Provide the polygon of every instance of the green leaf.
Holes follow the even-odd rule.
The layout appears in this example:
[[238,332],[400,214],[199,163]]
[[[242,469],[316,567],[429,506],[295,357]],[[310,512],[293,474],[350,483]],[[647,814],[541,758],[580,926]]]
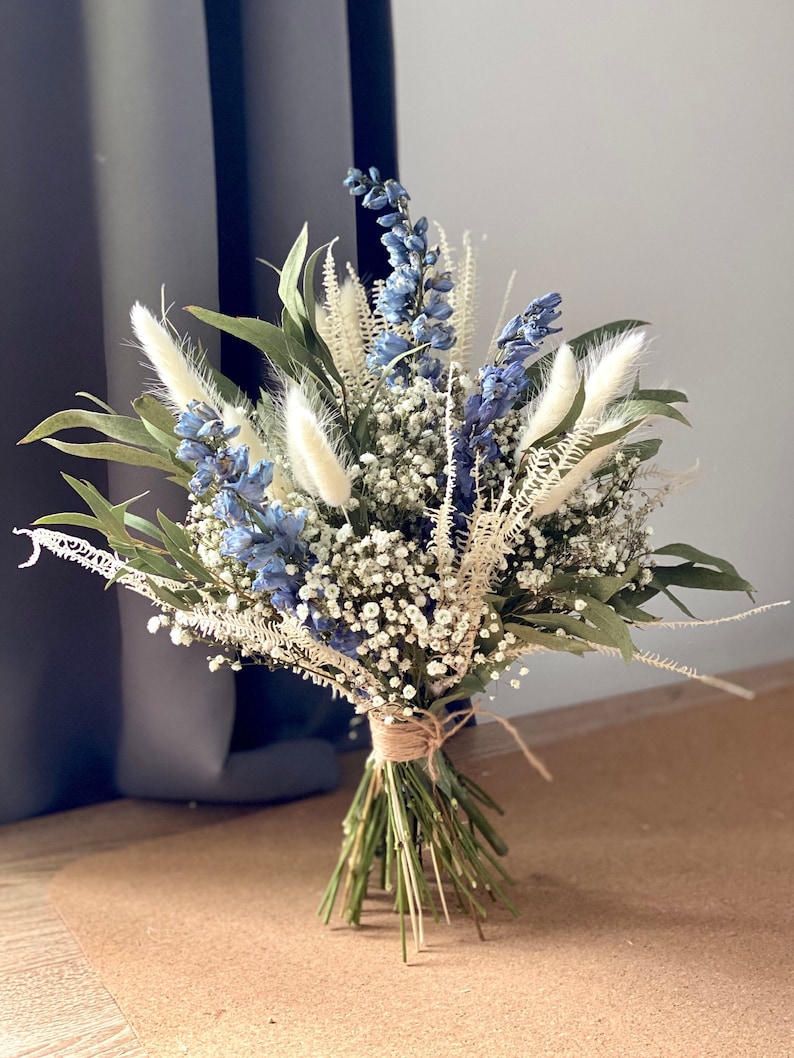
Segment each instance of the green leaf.
[[586,398],[585,380],[582,376],[578,389],[568,410],[558,424],[551,430],[533,442],[532,447],[543,447],[571,428],[579,418]]
[[[663,440],[656,438],[649,438],[623,446],[622,451],[627,458],[638,457],[641,463],[653,458],[658,452]],[[613,457],[593,472],[593,476],[597,478],[613,473],[617,465]]]
[[299,289],[299,284],[308,246],[308,225],[304,224],[295,242],[289,252],[280,274],[278,293],[286,311],[297,326],[301,335],[303,331],[303,321],[306,316],[306,308]]
[[101,522],[93,516],[78,512],[66,512],[66,513],[46,515],[35,520],[32,525],[53,525],[60,524],[92,529],[96,530],[104,534],[104,530]]
[[84,391],[77,391],[75,395],[79,397],[82,397],[92,402],[103,409],[111,415],[117,414],[111,406],[101,399],[94,395]]
[[611,646],[615,646],[613,639],[598,628],[591,626],[582,618],[568,614],[553,614],[522,615],[521,620],[534,626],[552,630],[560,628],[568,634],[589,642]]
[[121,415],[100,413],[82,409],[70,409],[55,413],[43,421],[17,443],[24,444],[39,440],[45,440],[53,434],[63,430],[75,428],[86,428],[98,431],[108,437],[133,445],[146,445],[149,438],[144,426],[138,419]]
[[688,402],[688,397],[684,392],[670,389],[638,389],[631,391],[631,398],[638,400],[648,400],[666,403]]
[[298,381],[306,370],[315,376],[332,398],[332,392],[327,373],[315,357],[299,342],[284,333],[280,327],[257,318],[232,317],[195,306],[189,306],[185,309],[202,321],[248,342],[257,348],[276,366],[292,379]]
[[635,648],[631,638],[628,626],[613,609],[593,596],[578,592],[576,596],[576,601],[583,601],[586,605],[582,613],[585,619],[605,634],[610,637],[613,643],[620,651],[625,661],[630,662],[635,652]]
[[671,585],[680,587],[724,591],[741,591],[750,594],[755,590],[749,583],[735,573],[725,572],[695,565],[691,563],[684,563],[674,566],[657,566],[654,572],[654,582],[667,587]]
[[544,649],[567,652],[580,656],[591,649],[587,644],[580,641],[560,637],[551,632],[544,631],[516,623],[509,623],[505,625],[505,632],[510,632],[527,645],[542,647]]
[[133,407],[139,417],[153,426],[161,433],[173,438],[176,421],[175,415],[151,394],[143,394],[131,402]]
[[449,703],[466,699],[482,693],[486,690],[489,681],[484,681],[479,674],[480,670],[472,670],[460,681],[443,696],[433,701],[433,707],[445,705]]
[[193,605],[189,602],[185,601],[150,577],[147,577],[147,583],[155,596],[172,608],[180,610],[190,610]]
[[587,576],[580,576],[575,573],[561,573],[554,576],[547,586],[550,593],[570,590],[587,596],[591,596],[602,602],[607,602],[628,583],[634,579],[639,573],[639,563],[634,560],[621,575]]
[[187,573],[203,583],[213,580],[211,575],[196,556],[190,538],[184,529],[169,519],[159,510],[157,516],[166,538],[166,546],[174,559]]
[[559,595],[560,600],[572,609],[577,601],[585,602],[585,607],[578,617],[570,614],[542,614],[521,616],[524,621],[554,629],[561,628],[568,633],[582,639],[615,647],[619,650],[627,662],[631,660],[635,650],[626,623],[607,605],[595,598],[581,593]]
[[151,522],[144,518],[125,511],[124,516],[124,520],[126,525],[140,533],[142,533],[162,543],[164,542],[164,534]]
[[567,343],[577,359],[582,359],[596,346],[609,339],[616,338],[640,327],[649,326],[647,322],[634,319],[626,319],[617,321],[600,326],[582,334]]
[[88,482],[76,479],[65,473],[61,476],[80,496],[98,519],[102,527],[101,531],[109,538],[124,538],[126,534],[123,519],[106,498],[102,496],[95,487]]
[[665,596],[680,610],[688,617],[693,620],[698,620],[695,614],[672,592],[660,581],[654,577],[650,583],[657,591]]
[[68,443],[49,437],[41,439],[47,444],[67,454],[116,462],[129,465],[150,467],[171,473],[175,470],[173,462],[152,452],[147,452],[142,449],[109,442],[85,443]]
[[684,415],[677,409],[662,400],[648,399],[636,399],[632,397],[628,399],[617,401],[612,407],[619,407],[624,413],[626,417],[638,421],[653,416],[662,416],[674,419],[686,425],[691,425]]
[[712,555],[685,543],[673,543],[656,549],[653,553],[657,555],[677,557],[686,561],[714,567],[723,572],[739,577],[738,572],[734,566],[726,560]]
[[[636,599],[637,591],[634,592],[628,592],[626,596],[619,594],[614,595],[609,599],[610,604],[623,619],[634,624],[641,624],[654,623],[660,619],[642,610],[636,603]],[[632,600],[630,603],[628,599]]]
[[328,248],[331,243],[327,243],[314,251],[308,259],[303,272],[303,296],[308,322],[316,338],[321,341],[316,324],[316,297],[314,287],[314,276],[319,258]]

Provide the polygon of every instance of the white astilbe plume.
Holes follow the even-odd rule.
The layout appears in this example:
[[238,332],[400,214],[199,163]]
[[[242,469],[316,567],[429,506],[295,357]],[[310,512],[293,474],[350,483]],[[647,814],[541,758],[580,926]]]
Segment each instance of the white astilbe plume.
[[618,446],[617,442],[595,449],[587,454],[570,470],[556,487],[549,491],[548,495],[533,507],[532,516],[533,520],[546,516],[559,509],[568,498],[602,465]]
[[559,424],[570,409],[579,387],[579,376],[576,361],[572,351],[568,345],[562,345],[555,354],[553,365],[546,383],[538,398],[530,405],[525,428],[518,443],[516,451],[516,465],[520,462],[523,452],[539,439],[549,433]]
[[507,316],[508,307],[517,274],[518,273],[514,270],[509,277],[498,318],[496,324],[489,346],[488,359],[493,358],[498,352],[497,342],[503,330]]
[[17,534],[30,536],[34,548],[33,555],[23,566],[34,565],[43,548],[58,557],[75,562],[107,580],[113,580],[149,600],[172,618],[176,626],[189,629],[201,637],[246,653],[270,657],[299,673],[344,695],[355,704],[367,699],[356,688],[369,688],[369,698],[380,689],[361,664],[312,637],[303,624],[287,613],[275,619],[251,610],[231,613],[225,603],[219,605],[209,601],[188,611],[178,611],[161,600],[151,588],[151,580],[168,589],[177,590],[185,585],[160,576],[149,575],[130,569],[112,553],[94,547],[81,538],[42,528],[14,530]]
[[463,235],[463,252],[455,270],[455,285],[448,295],[448,300],[454,311],[456,339],[454,350],[455,359],[461,364],[463,370],[467,370],[475,331],[477,306],[476,296],[477,292],[476,253],[468,232]]
[[287,388],[283,405],[283,418],[286,449],[295,482],[310,495],[317,497],[330,506],[339,507],[347,503],[351,495],[351,479],[336,450],[329,427],[321,412],[315,409],[299,386],[293,383]]
[[599,420],[608,404],[624,394],[633,381],[635,370],[645,342],[645,332],[635,331],[618,339],[610,338],[591,351],[585,365],[585,380],[586,396],[580,419]]
[[376,381],[366,368],[366,353],[373,343],[376,327],[366,290],[351,265],[347,265],[348,276],[340,283],[337,278],[332,246],[328,247],[323,268],[324,303],[316,307],[316,323],[319,332],[329,349],[335,364],[347,385],[360,388]]
[[163,322],[157,320],[145,306],[136,302],[131,311],[132,329],[143,351],[157,373],[160,383],[154,391],[176,415],[184,411],[191,400],[203,401],[218,411],[225,425],[241,427],[235,443],[248,445],[251,464],[263,459],[268,459],[268,454],[262,441],[252,424],[255,409],[243,394],[239,392],[234,403],[224,399],[211,379],[199,354],[185,341],[177,342]]
[[[567,472],[560,482],[534,505],[532,517],[536,519],[548,515],[559,509],[575,491],[589,479],[596,470],[609,460],[622,443],[623,437],[587,452],[580,461]],[[630,419],[625,410],[619,406],[611,414],[597,425],[591,423],[593,441],[601,435],[608,435],[629,425]],[[577,422],[577,426],[584,425],[587,429],[587,422],[580,418]]]

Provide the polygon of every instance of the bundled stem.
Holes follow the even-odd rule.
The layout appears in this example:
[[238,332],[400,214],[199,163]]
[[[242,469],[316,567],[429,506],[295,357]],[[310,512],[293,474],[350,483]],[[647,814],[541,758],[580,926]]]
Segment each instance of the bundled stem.
[[358,926],[376,860],[380,859],[379,882],[385,891],[395,893],[395,907],[400,918],[403,959],[407,959],[407,919],[409,923],[415,952],[424,945],[424,915],[429,911],[434,921],[450,920],[445,885],[452,891],[460,907],[471,915],[481,936],[481,921],[487,917],[487,900],[500,903],[516,916],[517,912],[504,891],[504,884],[513,882],[496,858],[507,853],[507,846],[487,819],[480,806],[502,813],[500,808],[473,781],[460,774],[442,749],[434,752],[432,762],[425,758],[406,761],[382,760],[373,753],[366,762],[364,773],[344,822],[341,854],[318,911],[327,924],[338,901],[341,918]]

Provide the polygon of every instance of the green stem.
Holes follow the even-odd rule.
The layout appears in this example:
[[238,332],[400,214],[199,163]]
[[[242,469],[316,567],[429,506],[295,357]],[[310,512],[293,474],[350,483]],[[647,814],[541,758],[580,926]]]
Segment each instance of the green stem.
[[478,785],[460,774],[442,751],[435,757],[435,779],[430,776],[426,760],[383,763],[370,756],[343,825],[343,840],[339,858],[317,912],[328,922],[336,904],[344,921],[359,926],[370,882],[376,879],[385,891],[396,891],[396,910],[399,917],[403,959],[407,959],[407,916],[417,951],[423,943],[423,911],[428,911],[439,922],[439,903],[446,921],[450,919],[444,885],[451,887],[459,905],[473,917],[481,935],[480,921],[488,915],[480,894],[486,893],[513,914],[518,914],[502,886],[512,880],[497,859],[508,849],[479,806],[501,810]]

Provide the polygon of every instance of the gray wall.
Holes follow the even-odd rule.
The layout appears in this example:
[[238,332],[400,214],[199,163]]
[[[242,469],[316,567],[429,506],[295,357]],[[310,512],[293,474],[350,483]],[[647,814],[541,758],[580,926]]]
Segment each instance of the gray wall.
[[[401,177],[412,193],[415,209],[442,223],[453,244],[464,229],[488,238],[482,243],[481,333],[488,341],[510,272],[519,270],[511,312],[551,288],[563,292],[565,336],[630,315],[654,322],[655,355],[644,376],[646,384],[670,383],[689,392],[692,430],[671,423],[659,461],[671,469],[685,469],[699,459],[699,479],[689,491],[671,500],[652,521],[659,543],[686,541],[731,559],[757,588],[759,603],[794,597],[791,394],[794,377],[789,335],[794,270],[792,132],[794,6],[787,0],[658,0],[560,0],[552,5],[516,0],[394,0]],[[794,654],[794,606],[740,623],[696,630],[645,632],[640,645],[712,673],[783,659]],[[496,708],[508,715],[661,683],[667,674],[609,658],[536,657],[520,692],[500,686]],[[686,600],[700,617],[720,616],[744,608],[744,597],[689,593]]]

